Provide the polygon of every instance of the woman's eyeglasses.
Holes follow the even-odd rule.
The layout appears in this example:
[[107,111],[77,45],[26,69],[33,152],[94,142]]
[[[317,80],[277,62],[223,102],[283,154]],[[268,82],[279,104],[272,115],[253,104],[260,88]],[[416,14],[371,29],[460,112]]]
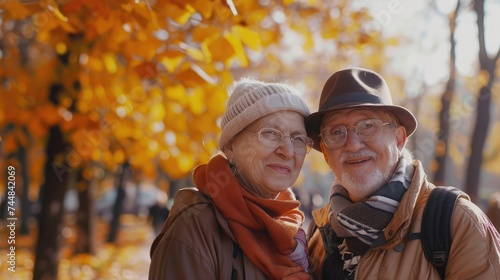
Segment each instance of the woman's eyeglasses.
[[257,132],[246,129],[249,131],[257,134],[260,142],[265,145],[271,148],[275,148],[279,147],[286,138],[289,138],[292,144],[295,153],[299,155],[305,155],[310,152],[313,145],[313,140],[305,135],[285,135],[279,130],[272,128],[262,128]]

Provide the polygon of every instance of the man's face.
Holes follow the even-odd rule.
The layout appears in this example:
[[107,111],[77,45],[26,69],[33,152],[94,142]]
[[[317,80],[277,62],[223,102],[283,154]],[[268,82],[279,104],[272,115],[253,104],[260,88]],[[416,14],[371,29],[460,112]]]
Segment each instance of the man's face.
[[[340,125],[347,127],[347,136],[343,145],[339,147],[327,147],[323,139],[321,142],[321,148],[326,160],[334,174],[337,180],[348,192],[350,197],[353,202],[362,201],[367,198],[391,179],[396,168],[401,150],[404,146],[406,138],[406,133],[404,127],[400,126],[393,126],[386,124],[396,122],[389,114],[382,110],[361,108],[342,110],[327,114],[325,116],[322,123],[322,133],[330,128]],[[372,136],[361,137],[353,126],[357,125],[358,123],[370,119],[380,119],[385,124],[380,131]]]

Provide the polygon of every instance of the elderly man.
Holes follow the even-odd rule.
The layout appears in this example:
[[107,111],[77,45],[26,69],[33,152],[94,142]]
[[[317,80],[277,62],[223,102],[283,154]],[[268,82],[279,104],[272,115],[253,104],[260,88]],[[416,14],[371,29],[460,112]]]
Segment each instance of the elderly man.
[[[410,236],[421,231],[422,214],[431,190],[437,187],[428,181],[421,162],[413,159],[411,154],[405,147],[407,140],[417,128],[417,121],[413,114],[404,107],[393,105],[389,89],[383,78],[375,72],[359,68],[351,68],[336,72],[327,81],[322,91],[318,111],[306,118],[306,127],[308,134],[314,141],[314,148],[323,153],[325,159],[336,177],[331,188],[329,203],[322,209],[314,211],[309,236],[309,255],[310,271],[317,279],[441,279],[438,270],[424,255],[422,243]],[[484,213],[464,194],[456,201],[451,221],[452,244],[445,273],[447,279],[500,279],[500,236]]]

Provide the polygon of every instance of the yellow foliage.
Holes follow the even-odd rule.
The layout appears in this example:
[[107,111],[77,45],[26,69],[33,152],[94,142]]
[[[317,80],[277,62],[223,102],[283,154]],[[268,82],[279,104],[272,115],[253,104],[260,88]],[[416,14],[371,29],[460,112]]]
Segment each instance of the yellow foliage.
[[458,136],[451,137],[449,138],[448,149],[448,155],[453,161],[453,162],[459,166],[462,166],[465,162],[468,157],[469,146],[467,145],[468,141],[464,135],[456,135]]
[[152,105],[150,109],[150,115],[149,113],[150,119],[150,121],[155,122],[153,121],[158,121],[164,119],[166,112],[165,114],[165,110],[163,104],[159,103],[156,103]]
[[99,162],[102,158],[103,154],[101,150],[99,149],[94,149],[90,155],[90,159],[95,162]]
[[261,42],[260,37],[258,33],[248,28],[244,27],[240,25],[236,25],[231,27],[231,33],[237,36],[243,43],[244,44],[254,50],[259,50],[261,47]]
[[[208,51],[203,51],[192,47],[190,46],[184,46],[187,54],[188,55],[194,59],[200,61],[204,62],[206,60],[205,55],[205,54],[210,55],[206,52]],[[202,46],[206,46],[205,42]]]
[[248,62],[247,56],[243,48],[243,46],[239,38],[231,34],[225,34],[224,36],[232,46],[235,52],[235,56],[238,61],[240,66],[243,67],[247,67],[249,63]]
[[203,90],[199,88],[195,88],[193,92],[187,96],[187,105],[189,106],[190,112],[194,115],[199,115],[205,112],[206,107],[205,105],[204,98],[204,94]]
[[173,102],[168,102],[165,106],[165,113],[166,113],[164,121],[165,127],[171,129],[175,131],[183,131],[187,130],[187,125],[186,115],[183,108],[177,103]]
[[193,158],[193,155],[183,154],[178,157],[170,157],[165,160],[160,159],[159,164],[163,171],[170,175],[171,178],[176,179],[185,177],[194,168],[196,163]]
[[323,24],[321,28],[321,34],[324,39],[333,39],[337,38],[340,32],[339,26],[336,24]]
[[113,160],[115,164],[120,165],[124,163],[126,159],[125,153],[124,153],[122,149],[118,149],[114,151],[113,156]]
[[185,56],[182,52],[178,51],[166,51],[164,52],[158,56],[159,61],[164,65],[168,72],[173,73],[183,60]]
[[314,36],[310,33],[307,33],[303,36],[305,36],[305,41],[303,47],[304,50],[309,52],[310,51],[314,48],[315,43],[313,37]]
[[489,171],[495,174],[499,174],[500,158],[500,145],[498,141],[498,135],[500,132],[500,123],[497,121],[491,125],[489,138],[487,138],[485,151],[483,153],[483,158],[484,160],[483,165],[484,169]]
[[[218,86],[209,89],[205,89],[205,102],[208,109],[209,107],[214,117],[215,116],[222,115],[222,114],[225,110],[225,106],[227,99],[227,94],[226,90],[222,87]],[[230,78],[229,76],[228,79]]]
[[[9,87],[7,100],[12,100],[12,106],[0,105],[0,124],[13,123],[26,126],[30,134],[36,139],[46,136],[48,126],[59,125],[75,151],[86,142],[80,128],[89,126],[102,132],[105,141],[80,157],[104,164],[110,170],[129,159],[150,175],[154,174],[156,158],[161,158],[162,166],[172,177],[185,176],[200,161],[206,161],[217,149],[217,138],[220,132],[217,124],[224,110],[227,97],[226,89],[233,81],[232,73],[245,74],[241,69],[252,65],[267,81],[277,76],[303,79],[306,66],[297,74],[296,67],[287,65],[276,52],[280,52],[282,32],[292,25],[298,36],[305,38],[304,50],[312,50],[314,46],[312,31],[319,31],[324,38],[335,39],[342,35],[344,39],[334,47],[370,45],[377,34],[358,34],[368,18],[362,13],[347,14],[346,4],[342,0],[338,6],[343,17],[351,17],[352,24],[339,25],[339,19],[330,17],[328,5],[315,0],[290,0],[269,2],[249,1],[162,0],[152,1],[50,1],[39,1],[36,5],[21,5],[19,1],[7,1],[4,7],[4,20],[30,17],[32,31],[21,30],[29,43],[30,61],[24,65],[16,45],[6,47],[5,53],[12,54],[8,60],[1,58],[0,78],[8,80]],[[47,102],[47,88],[54,83],[64,84],[66,97],[61,99],[60,108]],[[275,18],[274,11],[284,12],[285,22]],[[310,30],[311,19],[319,24],[319,30]],[[262,57],[262,63],[253,66],[252,57]],[[65,63],[54,54],[67,55]],[[81,85],[75,90],[72,84],[77,80]],[[372,61],[370,56],[362,57],[362,61]],[[257,56],[248,56],[252,51],[258,51]],[[6,29],[5,34],[14,34]]]
[[489,79],[489,74],[487,70],[481,70],[479,74],[477,76],[476,74],[478,85],[479,83],[479,88],[480,88],[484,86],[488,83]]
[[329,167],[324,158],[323,154],[315,150],[313,150],[307,155],[306,160],[307,163],[308,161],[311,171],[312,171],[316,173],[325,175],[331,173],[331,171]]
[[105,67],[108,72],[108,73],[113,74],[117,72],[117,69],[118,67],[113,53],[108,53],[103,56],[103,62]]
[[168,102],[173,101],[177,102],[177,103],[183,107],[186,105],[187,101],[186,97],[187,93],[185,87],[179,84],[178,84],[165,88],[166,97],[169,99]]

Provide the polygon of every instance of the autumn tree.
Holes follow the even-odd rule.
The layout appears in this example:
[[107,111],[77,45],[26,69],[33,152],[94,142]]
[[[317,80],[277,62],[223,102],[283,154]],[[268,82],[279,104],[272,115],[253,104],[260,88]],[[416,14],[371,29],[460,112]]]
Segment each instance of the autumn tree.
[[[364,61],[378,69],[383,65],[383,48],[387,42],[380,40],[379,31],[370,28],[371,18],[366,10],[352,11],[345,0],[324,3],[317,1],[212,1],[188,0],[128,1],[124,0],[98,1],[69,0],[65,1],[42,1],[24,5],[22,1],[2,1],[2,46],[0,77],[2,84],[0,126],[12,125],[27,130],[37,143],[44,146],[46,152],[41,182],[39,233],[34,272],[34,279],[57,278],[58,253],[60,249],[60,230],[63,214],[62,201],[66,191],[69,173],[78,172],[87,183],[101,169],[112,172],[121,172],[120,166],[126,165],[150,177],[156,177],[159,169],[174,179],[186,176],[195,165],[206,162],[217,149],[218,119],[223,112],[229,86],[237,69],[250,68],[261,70],[259,78],[294,79],[304,81],[303,87],[319,88],[327,75],[343,65]],[[307,59],[294,58],[293,49],[297,48],[315,53]],[[292,42],[282,34],[293,31],[301,42]],[[7,147],[13,151],[21,147],[22,143]],[[78,189],[85,190],[85,185],[79,184]]]
[[456,67],[456,38],[455,36],[457,19],[460,8],[460,0],[457,0],[456,6],[453,12],[448,16],[449,28],[449,42],[450,46],[449,69],[449,75],[444,92],[441,97],[441,105],[439,113],[439,128],[437,136],[435,152],[435,161],[433,166],[435,167],[434,182],[437,185],[441,185],[445,184],[448,152],[448,145],[450,133],[450,110],[455,94],[457,74]]
[[465,191],[470,195],[473,200],[477,201],[480,184],[481,167],[483,162],[483,157],[484,147],[490,124],[490,106],[492,95],[492,90],[494,82],[498,59],[500,58],[500,47],[495,55],[491,57],[486,51],[485,22],[485,13],[484,0],[474,0],[473,5],[474,11],[477,16],[478,37],[479,49],[478,57],[480,66],[479,75],[480,88],[477,97],[476,114],[476,118],[472,136],[472,140],[470,146],[470,155],[468,159],[465,186]]

